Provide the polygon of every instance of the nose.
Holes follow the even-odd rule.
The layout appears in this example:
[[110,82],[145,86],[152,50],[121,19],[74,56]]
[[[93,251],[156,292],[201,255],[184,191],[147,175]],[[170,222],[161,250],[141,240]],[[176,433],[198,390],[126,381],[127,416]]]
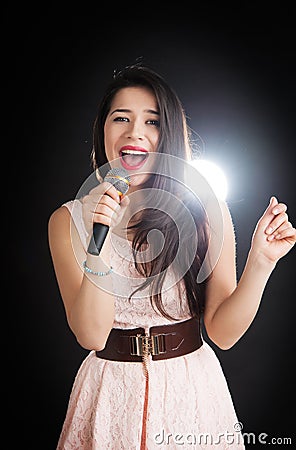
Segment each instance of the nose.
[[130,122],[130,126],[129,126],[127,134],[129,138],[134,139],[140,139],[140,140],[144,138],[144,130],[143,125],[139,122],[141,121],[133,121],[135,122]]

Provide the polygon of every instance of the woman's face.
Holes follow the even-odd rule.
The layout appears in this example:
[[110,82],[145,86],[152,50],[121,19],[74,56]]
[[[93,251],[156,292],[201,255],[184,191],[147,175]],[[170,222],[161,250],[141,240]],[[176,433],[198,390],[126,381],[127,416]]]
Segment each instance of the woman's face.
[[159,112],[156,99],[152,91],[144,87],[126,87],[117,92],[113,99],[109,113],[107,116],[104,127],[104,136],[106,156],[109,162],[112,167],[122,167],[128,171],[131,179],[131,184],[130,189],[135,189],[149,178],[149,173],[153,172],[153,156],[152,154],[156,152],[159,138]]

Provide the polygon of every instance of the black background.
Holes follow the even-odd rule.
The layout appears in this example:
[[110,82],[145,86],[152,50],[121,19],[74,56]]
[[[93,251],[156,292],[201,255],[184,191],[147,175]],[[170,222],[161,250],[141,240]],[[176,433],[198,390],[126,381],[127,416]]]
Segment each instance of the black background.
[[[295,29],[292,9],[239,5],[235,7],[196,6],[168,7],[152,3],[131,5],[114,3],[95,7],[86,4],[66,9],[42,6],[41,10],[14,6],[6,7],[2,20],[3,72],[9,76],[3,88],[9,104],[3,114],[9,121],[3,136],[8,134],[6,175],[10,181],[3,200],[5,222],[8,226],[7,235],[10,239],[7,278],[12,296],[12,311],[4,324],[12,330],[15,341],[12,345],[10,332],[7,343],[12,358],[11,373],[16,375],[10,404],[17,430],[13,439],[17,448],[55,449],[75,374],[87,352],[79,347],[68,328],[49,253],[47,237],[47,224],[50,213],[62,203],[73,198],[91,170],[90,158],[92,125],[98,102],[114,71],[139,59],[162,74],[177,92],[185,108],[191,128],[202,140],[206,157],[219,164],[228,178],[229,188],[228,200],[236,230],[238,255],[237,264],[239,276],[246,258],[254,226],[273,195],[287,204],[291,221],[296,224],[295,185]],[[268,433],[267,439],[293,437],[295,416],[294,409],[295,253],[294,249],[278,264],[267,285],[256,319],[241,340],[230,350],[222,351],[214,346],[227,378],[239,419],[244,426],[243,432]],[[258,443],[251,448],[262,448]]]

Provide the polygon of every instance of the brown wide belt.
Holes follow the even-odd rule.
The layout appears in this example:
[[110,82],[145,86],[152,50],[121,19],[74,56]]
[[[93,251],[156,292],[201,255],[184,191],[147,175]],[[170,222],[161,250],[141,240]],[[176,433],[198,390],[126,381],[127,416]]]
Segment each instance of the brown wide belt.
[[104,349],[95,353],[97,357],[109,360],[128,362],[143,362],[143,356],[151,355],[153,360],[160,360],[172,358],[184,355],[194,351],[201,347],[202,341],[200,330],[200,324],[198,318],[192,318],[188,320],[168,325],[151,327],[147,335],[144,328],[122,329],[112,328],[108,338]]

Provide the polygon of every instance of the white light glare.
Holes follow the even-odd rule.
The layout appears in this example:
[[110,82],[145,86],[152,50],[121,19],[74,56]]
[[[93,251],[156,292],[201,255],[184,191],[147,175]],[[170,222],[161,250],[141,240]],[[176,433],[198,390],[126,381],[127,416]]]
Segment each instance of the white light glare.
[[214,163],[208,160],[200,159],[195,159],[191,163],[203,176],[207,181],[213,190],[218,199],[225,200],[228,192],[228,186],[226,177],[224,173],[221,168]]

